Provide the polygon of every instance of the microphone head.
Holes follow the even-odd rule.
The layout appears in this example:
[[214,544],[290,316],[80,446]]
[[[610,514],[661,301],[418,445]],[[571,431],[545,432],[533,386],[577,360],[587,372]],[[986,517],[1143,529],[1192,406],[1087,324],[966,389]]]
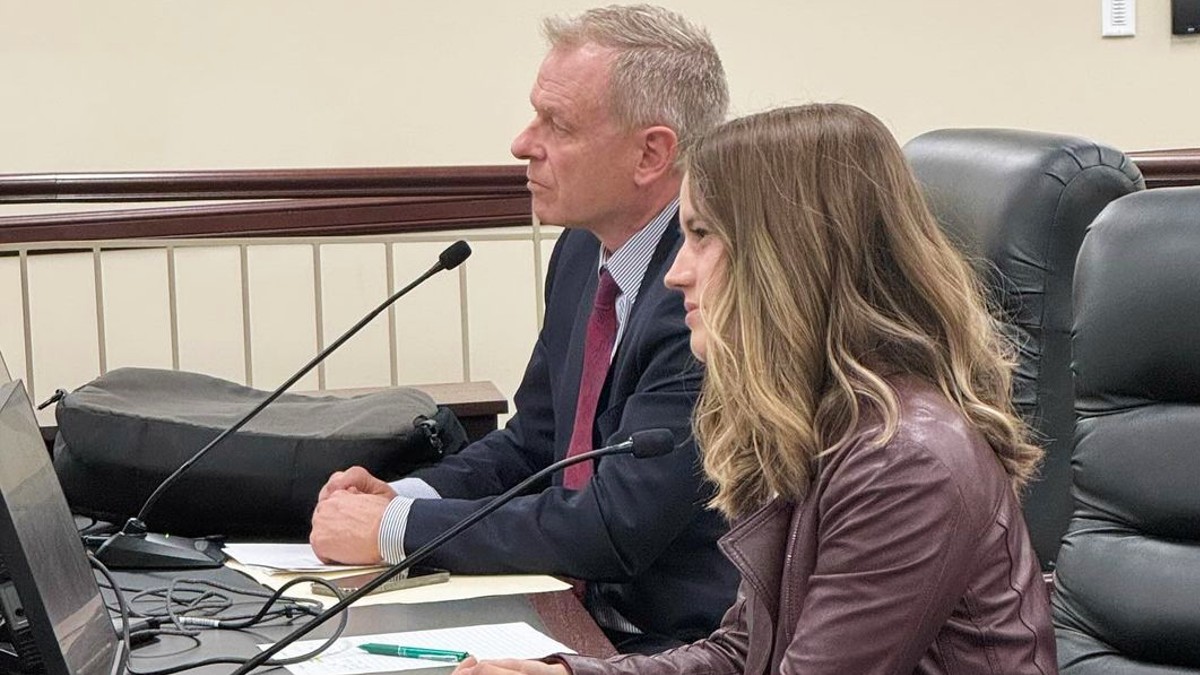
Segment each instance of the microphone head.
[[439,256],[439,262],[442,268],[446,270],[454,269],[467,259],[471,255],[472,251],[469,245],[464,240],[460,240],[447,247]]
[[657,428],[633,432],[630,438],[632,445],[632,454],[638,458],[647,458],[660,456],[670,452],[675,448],[674,435],[669,429]]

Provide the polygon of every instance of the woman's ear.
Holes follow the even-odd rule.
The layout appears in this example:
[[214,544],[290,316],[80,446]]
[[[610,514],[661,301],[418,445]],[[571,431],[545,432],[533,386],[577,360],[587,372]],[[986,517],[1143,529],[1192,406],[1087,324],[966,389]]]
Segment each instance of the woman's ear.
[[665,175],[675,171],[679,148],[677,136],[673,130],[665,126],[653,126],[640,131],[640,152],[634,176],[635,182],[640,186],[654,183]]

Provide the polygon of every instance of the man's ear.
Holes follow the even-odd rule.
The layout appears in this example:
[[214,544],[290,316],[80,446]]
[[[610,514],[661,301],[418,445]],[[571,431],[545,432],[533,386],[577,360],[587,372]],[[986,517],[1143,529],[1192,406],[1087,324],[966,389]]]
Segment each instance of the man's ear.
[[635,183],[639,186],[644,186],[655,182],[667,174],[674,172],[679,149],[676,133],[667,126],[653,126],[642,130],[639,135],[640,143],[640,153],[634,176]]

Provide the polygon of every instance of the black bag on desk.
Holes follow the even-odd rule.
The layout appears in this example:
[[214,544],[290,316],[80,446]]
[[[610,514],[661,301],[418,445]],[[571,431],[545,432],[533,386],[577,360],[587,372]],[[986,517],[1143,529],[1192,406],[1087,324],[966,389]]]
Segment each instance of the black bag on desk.
[[[392,388],[352,398],[283,394],[234,435],[225,439],[169,487],[145,518],[150,530],[188,536],[224,535],[306,537],[319,491],[331,473],[358,464],[387,482],[458,450],[466,440],[462,427],[449,409],[437,406],[427,394],[411,388]],[[58,433],[54,449],[54,465],[69,503],[74,512],[118,524],[135,515],[158,484],[209,442],[265,399],[268,393],[209,376],[170,370],[124,368],[112,371],[66,395],[57,404]]]

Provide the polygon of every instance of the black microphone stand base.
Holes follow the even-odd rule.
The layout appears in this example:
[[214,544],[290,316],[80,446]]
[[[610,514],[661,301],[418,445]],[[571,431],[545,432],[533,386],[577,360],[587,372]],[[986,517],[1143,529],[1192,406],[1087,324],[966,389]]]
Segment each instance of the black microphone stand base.
[[110,537],[97,537],[101,545],[96,550],[97,559],[111,569],[188,569],[221,567],[226,557],[218,544],[207,539],[195,539],[152,533],[127,534],[119,533]]

